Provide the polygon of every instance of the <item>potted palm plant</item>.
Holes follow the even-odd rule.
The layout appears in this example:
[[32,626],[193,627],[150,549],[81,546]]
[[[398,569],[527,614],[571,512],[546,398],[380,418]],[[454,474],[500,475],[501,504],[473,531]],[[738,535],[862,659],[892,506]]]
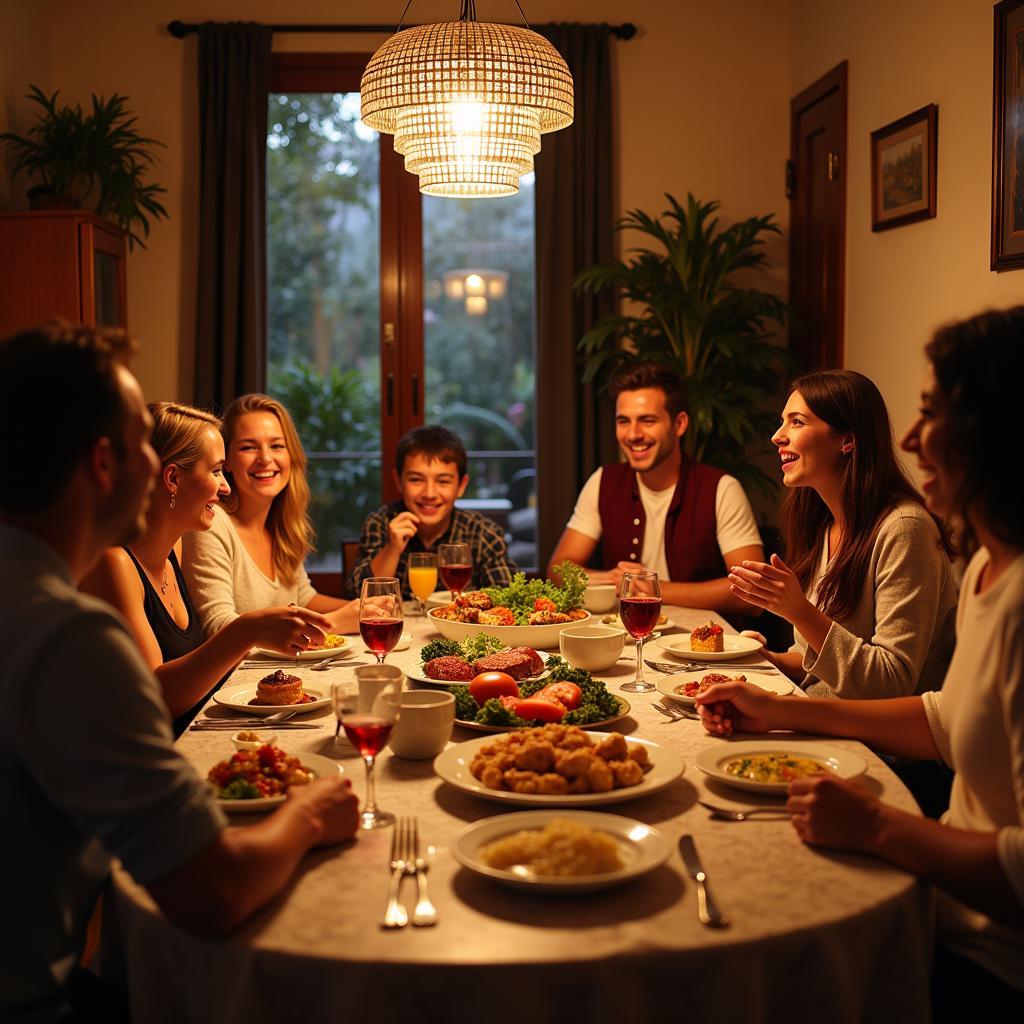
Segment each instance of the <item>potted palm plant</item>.
[[140,134],[136,127],[137,118],[128,112],[126,98],[115,93],[108,99],[92,95],[92,111],[86,115],[80,106],[57,106],[59,91],[48,97],[40,88],[32,84],[26,97],[40,108],[37,122],[23,136],[8,132],[0,133],[0,141],[15,158],[12,177],[23,171],[39,180],[27,193],[33,209],[78,208],[90,202],[98,214],[111,217],[127,234],[131,248],[137,243],[145,248],[142,236],[149,235],[150,219],[167,218],[167,211],[157,197],[167,189],[158,184],[142,181],[154,160],[152,148],[163,144]]
[[683,439],[684,450],[695,459],[715,465],[738,478],[747,487],[773,492],[777,483],[750,460],[773,433],[777,416],[768,406],[793,368],[788,350],[776,343],[771,334],[785,323],[786,303],[775,294],[738,284],[737,272],[765,269],[764,236],[780,232],[771,215],[752,217],[723,229],[714,215],[721,203],[699,201],[689,194],[685,207],[667,194],[670,207],[658,218],[635,209],[618,222],[617,229],[638,231],[656,241],[657,248],[631,248],[628,260],[591,267],[579,273],[573,285],[578,292],[614,289],[618,297],[628,301],[627,312],[604,317],[580,339],[586,378],[605,384],[616,370],[633,361],[657,361],[673,367],[688,381],[690,425]]

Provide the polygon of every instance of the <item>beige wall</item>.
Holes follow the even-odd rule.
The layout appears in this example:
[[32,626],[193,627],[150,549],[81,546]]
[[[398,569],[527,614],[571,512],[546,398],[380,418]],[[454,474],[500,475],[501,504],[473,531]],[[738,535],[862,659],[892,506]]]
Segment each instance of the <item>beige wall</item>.
[[[788,144],[788,0],[639,0],[629,5],[609,0],[537,0],[524,4],[527,15],[538,21],[635,21],[643,30],[636,40],[615,44],[620,120],[619,209],[661,210],[664,191],[722,199],[727,220],[772,211],[785,223],[782,169]],[[241,19],[264,21],[378,22],[397,19],[404,4],[396,0],[305,0],[300,10],[282,0],[36,0],[0,0],[0,32],[5,60],[13,37],[38,34],[48,24],[49,46],[34,42],[0,78],[0,107],[23,90],[21,81],[49,76],[68,101],[87,101],[91,92],[127,94],[144,132],[167,143],[157,175],[170,191],[166,203],[171,219],[154,227],[148,251],[136,251],[129,262],[129,315],[131,328],[144,342],[137,368],[148,396],[188,398],[191,388],[191,327],[194,315],[194,255],[198,230],[196,208],[196,39],[175,40],[163,29],[168,20]],[[372,50],[382,37],[348,36],[277,36],[277,48]],[[457,11],[455,0],[417,0],[412,12],[417,21],[451,18]],[[512,0],[481,0],[479,16],[511,21],[516,13]],[[775,286],[785,288],[784,245],[773,248]],[[17,35],[1,31],[9,20]]]
[[[790,94],[794,94],[844,59],[849,61],[846,365],[872,377],[883,391],[899,434],[913,415],[924,364],[922,348],[936,324],[992,306],[1024,301],[1024,272],[993,273],[989,269],[991,189],[992,48],[993,17],[991,0],[858,0],[847,4],[828,0],[795,0],[792,9]],[[937,218],[878,233],[870,231],[870,132],[931,102],[938,104]]]

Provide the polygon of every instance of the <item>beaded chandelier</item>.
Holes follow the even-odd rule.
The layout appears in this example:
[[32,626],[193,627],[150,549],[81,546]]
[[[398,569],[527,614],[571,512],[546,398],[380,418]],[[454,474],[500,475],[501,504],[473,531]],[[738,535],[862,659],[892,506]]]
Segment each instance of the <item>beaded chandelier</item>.
[[469,198],[517,194],[520,177],[533,169],[533,157],[541,148],[540,135],[569,126],[573,119],[573,82],[564,59],[548,41],[528,28],[476,21],[475,0],[463,0],[459,21],[400,29],[379,48],[368,63],[361,82],[361,121],[374,130],[395,135],[394,149],[405,157],[405,169],[418,176],[422,194]]

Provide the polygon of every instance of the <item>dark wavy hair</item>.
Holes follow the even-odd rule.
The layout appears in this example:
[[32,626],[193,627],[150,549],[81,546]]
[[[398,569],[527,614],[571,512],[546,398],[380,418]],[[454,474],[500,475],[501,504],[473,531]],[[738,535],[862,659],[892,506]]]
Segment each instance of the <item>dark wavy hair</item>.
[[663,364],[648,362],[629,363],[614,375],[609,383],[608,391],[614,405],[621,392],[653,388],[661,389],[665,396],[665,407],[673,421],[679,413],[687,410],[687,389],[686,380],[670,367]]
[[[817,605],[825,615],[840,620],[850,615],[859,603],[875,538],[882,521],[900,502],[911,501],[924,507],[924,502],[898,461],[888,410],[877,387],[868,377],[850,370],[825,370],[806,374],[793,382],[790,393],[798,391],[812,412],[836,432],[853,435],[854,447],[844,458],[840,486],[840,497],[847,530],[841,549],[832,559],[817,588]],[[833,519],[828,508],[812,487],[797,487],[789,492],[781,510],[787,561],[805,591],[809,591],[820,563],[822,546]],[[952,553],[947,528],[933,516],[939,531],[939,543],[950,557]]]
[[940,328],[925,349],[946,403],[947,453],[949,464],[963,472],[963,481],[955,498],[957,516],[963,520],[961,547],[968,558],[979,544],[970,522],[971,515],[983,518],[986,526],[1001,541],[1019,548],[1024,547],[1024,489],[1017,461],[1024,446],[1024,419],[1013,392],[1024,378],[1024,304],[1007,309],[989,311]]

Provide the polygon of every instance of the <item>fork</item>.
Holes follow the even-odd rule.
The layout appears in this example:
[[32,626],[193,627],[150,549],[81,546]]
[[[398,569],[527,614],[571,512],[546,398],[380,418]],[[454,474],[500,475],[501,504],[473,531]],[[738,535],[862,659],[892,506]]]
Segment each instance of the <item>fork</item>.
[[676,722],[684,720],[700,720],[700,716],[686,709],[675,706],[669,706],[663,703],[656,702],[651,705],[655,710],[660,712],[672,721]]
[[713,818],[732,821],[744,821],[753,815],[766,814],[778,817],[790,818],[790,813],[783,807],[763,807],[747,808],[743,810],[735,810],[714,805],[702,800],[697,801],[710,811]]
[[426,874],[429,869],[427,861],[420,854],[418,827],[418,820],[412,817],[411,822],[406,818],[407,838],[407,856],[405,873],[415,873],[417,885],[417,901],[411,920],[414,927],[427,927],[435,925],[437,921],[437,910],[429,899]]
[[407,826],[406,820],[399,818],[395,824],[392,838],[389,864],[391,871],[388,900],[381,927],[385,929],[397,929],[405,927],[408,922],[408,915],[400,900],[401,883],[410,863],[407,859],[405,830]]

